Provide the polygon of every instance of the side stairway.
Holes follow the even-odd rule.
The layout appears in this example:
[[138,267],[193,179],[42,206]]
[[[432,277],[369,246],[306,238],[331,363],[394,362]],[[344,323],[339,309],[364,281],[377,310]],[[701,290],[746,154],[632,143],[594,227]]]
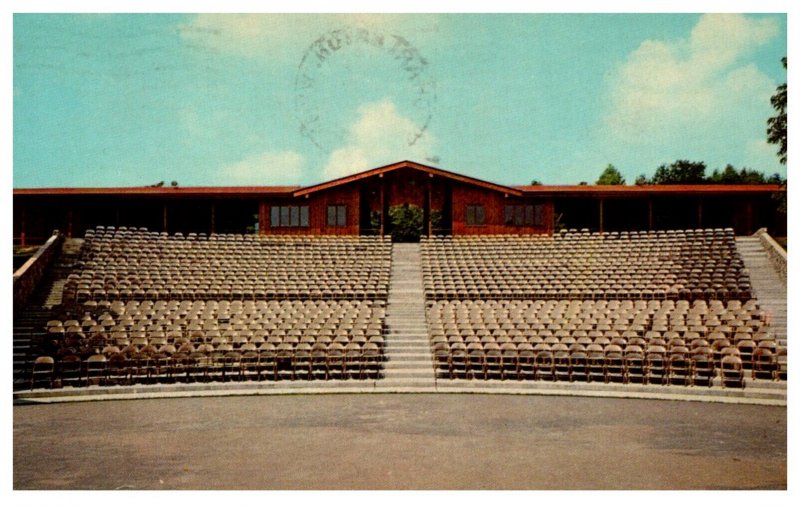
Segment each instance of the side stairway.
[[60,305],[64,285],[68,276],[72,271],[78,261],[81,248],[83,244],[83,239],[66,239],[62,246],[62,250],[49,269],[24,308],[13,318],[13,383],[14,389],[27,389],[29,385],[30,373],[36,354],[36,346],[44,336],[46,323],[52,318],[52,309]]
[[425,303],[423,291],[419,243],[394,243],[392,251],[392,262],[390,287],[386,313],[387,336],[385,341],[387,360],[384,366],[384,378],[377,383],[379,387],[404,388],[434,387],[434,371],[425,318]]
[[787,290],[786,283],[778,274],[761,242],[757,236],[736,237],[737,249],[742,256],[745,266],[750,272],[751,283],[757,299],[761,308],[769,312],[771,316],[770,324],[775,334],[776,340],[780,346],[787,347]]

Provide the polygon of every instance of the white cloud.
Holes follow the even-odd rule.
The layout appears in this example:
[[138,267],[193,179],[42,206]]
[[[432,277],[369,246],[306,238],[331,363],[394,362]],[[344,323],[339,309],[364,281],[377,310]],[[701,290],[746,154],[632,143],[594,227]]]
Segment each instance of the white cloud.
[[389,163],[404,160],[415,160],[423,162],[431,156],[435,140],[429,132],[423,130],[410,119],[402,115],[391,100],[385,99],[378,102],[363,104],[358,109],[359,117],[349,129],[346,145],[332,152],[323,171],[324,178],[329,179],[351,174]]
[[217,179],[228,185],[259,185],[296,184],[300,182],[305,162],[304,157],[293,151],[269,151],[251,155],[240,161],[224,167],[219,171]]
[[743,54],[754,47],[767,42],[778,34],[778,26],[774,18],[752,19],[739,14],[717,14],[702,16],[692,31],[689,41],[692,58],[700,66],[711,68],[722,68],[733,63]]
[[736,63],[753,49],[775,37],[779,28],[773,18],[754,19],[737,14],[709,14],[701,17],[688,39],[668,42],[652,40],[645,40],[610,78],[610,105],[606,120],[609,132],[618,140],[642,144],[652,144],[674,133],[684,136],[690,133],[704,135],[724,121],[731,120],[731,112],[736,112],[741,120],[742,108],[769,107],[769,97],[776,85],[755,67]]
[[742,167],[752,168],[763,172],[768,175],[778,173],[784,176],[786,175],[786,166],[780,164],[778,154],[777,156],[778,146],[773,144],[769,144],[765,139],[757,139],[749,142],[746,145]]

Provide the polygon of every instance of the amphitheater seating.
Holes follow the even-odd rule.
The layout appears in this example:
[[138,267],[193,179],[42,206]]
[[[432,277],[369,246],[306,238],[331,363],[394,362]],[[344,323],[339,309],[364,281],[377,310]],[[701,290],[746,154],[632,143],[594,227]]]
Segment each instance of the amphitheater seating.
[[[363,301],[207,301],[103,301],[84,315],[74,331],[53,334],[49,352],[55,360],[62,380],[69,371],[69,384],[92,383],[139,383],[182,380],[191,381],[302,378],[376,378],[383,357],[385,308],[383,302]],[[311,369],[313,352],[322,352],[326,360],[316,369]],[[80,372],[75,373],[75,362],[85,362]],[[51,329],[62,329],[56,322],[51,320]],[[347,356],[338,352],[347,350]]]
[[749,275],[737,250],[732,229],[594,233],[569,229],[553,236],[515,236],[511,235],[422,238],[423,285],[428,304],[427,323],[439,377],[478,379],[505,379],[699,385],[711,386],[718,377],[724,385],[744,385],[744,370],[750,370],[752,378],[785,378],[785,350],[780,357],[765,314],[753,298]]
[[385,312],[391,256],[391,241],[373,237],[265,237],[246,235],[161,234],[133,228],[98,227],[87,232],[79,269],[69,275],[63,293],[68,318],[50,319],[31,385],[73,385],[264,380],[358,379],[379,378],[384,357]]
[[[736,356],[744,368],[750,368],[746,354],[755,335],[760,337],[753,375],[773,377],[779,363],[770,350],[774,345],[765,316],[753,299],[742,304],[738,301],[634,300],[467,300],[431,302],[427,310],[428,330],[440,375],[452,378],[566,380],[581,380],[625,383],[630,382],[711,386],[729,356]],[[712,344],[707,340],[712,335],[718,337]]]
[[733,229],[595,233],[568,231],[552,236],[518,236],[508,235],[422,238],[424,292],[429,300],[456,299],[601,299],[687,300],[736,299],[745,301],[751,298],[752,292],[748,274],[736,249]]
[[341,299],[360,299],[383,300],[387,298],[391,253],[390,238],[359,236],[324,237],[223,234],[206,236],[202,234],[170,235],[137,229],[99,227],[87,232],[81,256],[82,268],[70,275],[64,289],[64,300],[82,303],[106,300],[220,300]]
[[[787,379],[786,353],[769,329],[769,316],[758,307],[730,228],[703,230],[606,233],[566,231],[553,236],[492,236],[423,238],[421,248],[427,324],[435,370],[439,378],[536,381],[743,386],[754,379]],[[87,233],[79,268],[68,277],[63,293],[68,314],[49,320],[30,386],[193,382],[380,378],[384,354],[385,317],[391,261],[391,240],[371,237],[328,237],[165,234],[139,229],[100,227]]]

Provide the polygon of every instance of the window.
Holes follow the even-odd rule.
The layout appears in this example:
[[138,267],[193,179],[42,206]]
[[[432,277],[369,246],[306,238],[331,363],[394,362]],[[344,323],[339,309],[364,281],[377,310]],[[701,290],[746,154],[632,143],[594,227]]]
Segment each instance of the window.
[[539,226],[544,226],[545,216],[544,209],[544,205],[535,205],[534,208],[535,219],[534,220],[534,225]]
[[532,205],[506,205],[505,208],[504,221],[505,225],[523,226],[524,225],[528,226],[533,225],[533,215],[534,213]]
[[481,205],[467,205],[466,210],[466,225],[485,225],[485,220],[484,207]]
[[300,206],[300,226],[303,227],[309,227],[309,210],[308,206]]
[[505,205],[504,221],[505,225],[524,226],[543,226],[543,205]]
[[346,226],[346,205],[329,205],[327,208],[327,226]]
[[270,210],[270,223],[271,227],[309,227],[309,213],[308,206],[272,206]]
[[[541,225],[543,224],[536,223],[534,219],[535,215],[534,206],[528,204],[525,208],[525,222],[528,224]],[[538,207],[540,208],[543,206],[539,205]]]

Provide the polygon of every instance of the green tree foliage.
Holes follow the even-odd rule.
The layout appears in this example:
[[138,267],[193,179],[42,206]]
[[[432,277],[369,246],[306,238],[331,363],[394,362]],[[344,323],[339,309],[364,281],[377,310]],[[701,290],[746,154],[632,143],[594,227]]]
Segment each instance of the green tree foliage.
[[729,163],[722,171],[715,169],[712,174],[708,177],[707,182],[715,184],[775,184],[782,185],[784,181],[778,173],[766,177],[763,173],[751,169],[743,168],[738,171]]
[[535,179],[531,181],[530,185],[533,186],[537,186],[542,185],[541,181],[536,179]]
[[[787,105],[787,83],[778,86],[775,93],[771,98],[771,103],[778,114],[768,119],[767,140],[769,143],[778,145],[778,155],[781,163],[785,165],[787,160],[787,115],[786,111]],[[787,57],[782,57],[782,63],[785,69],[787,68]]]
[[598,179],[596,183],[598,185],[625,185],[625,180],[619,171],[612,164],[608,164],[608,165]]
[[694,162],[686,160],[679,160],[669,165],[662,165],[658,167],[651,181],[654,184],[701,184],[706,182],[705,172],[706,166],[704,162]]
[[419,206],[404,204],[406,205],[395,206],[389,207],[389,217],[392,227],[392,237],[394,241],[403,242],[411,242],[418,241],[423,230],[423,224],[424,212]]
[[652,179],[648,179],[644,174],[638,175],[635,185],[662,184],[768,184],[785,185],[786,181],[777,173],[768,176],[756,170],[744,168],[738,170],[729,163],[723,170],[715,169],[709,177],[705,175],[705,162],[692,162],[685,160],[679,160],[669,165],[663,164],[656,171]]

